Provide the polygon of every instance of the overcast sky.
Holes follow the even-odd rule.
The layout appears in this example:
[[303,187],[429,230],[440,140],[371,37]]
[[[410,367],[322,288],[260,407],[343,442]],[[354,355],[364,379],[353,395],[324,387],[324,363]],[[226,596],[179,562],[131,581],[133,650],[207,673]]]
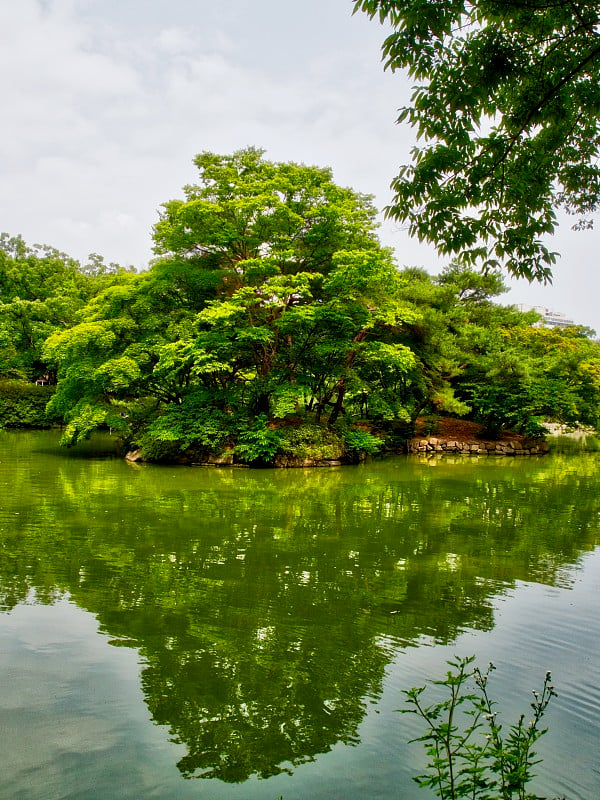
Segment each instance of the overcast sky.
[[[267,157],[332,167],[337,182],[374,195],[378,209],[390,201],[389,183],[414,144],[411,131],[394,123],[397,111],[409,97],[410,85],[402,75],[385,73],[379,60],[383,29],[363,15],[352,16],[350,0],[9,0],[0,0],[0,230],[22,235],[28,243],[48,243],[82,260],[92,251],[108,260],[143,268],[151,257],[151,234],[160,204],[181,194],[181,187],[196,180],[192,157],[203,150],[225,153],[250,145],[265,148]],[[515,281],[506,302],[538,304],[564,313],[600,332],[598,257],[600,250],[600,231],[572,233],[568,218],[550,246],[561,253],[552,288]],[[431,249],[419,245],[396,225],[386,222],[381,229],[382,242],[394,248],[399,265],[419,265],[438,273],[444,264]]]

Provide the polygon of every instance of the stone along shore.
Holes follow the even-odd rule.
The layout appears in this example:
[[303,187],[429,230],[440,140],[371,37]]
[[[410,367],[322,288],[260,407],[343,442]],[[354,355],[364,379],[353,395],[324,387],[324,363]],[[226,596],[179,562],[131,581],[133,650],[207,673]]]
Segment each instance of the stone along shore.
[[498,455],[509,456],[546,454],[549,450],[548,443],[539,439],[503,439],[498,441],[486,440],[471,440],[461,441],[454,439],[449,439],[433,436],[429,437],[418,437],[408,441],[408,452],[421,454],[426,453],[447,453],[469,455]]

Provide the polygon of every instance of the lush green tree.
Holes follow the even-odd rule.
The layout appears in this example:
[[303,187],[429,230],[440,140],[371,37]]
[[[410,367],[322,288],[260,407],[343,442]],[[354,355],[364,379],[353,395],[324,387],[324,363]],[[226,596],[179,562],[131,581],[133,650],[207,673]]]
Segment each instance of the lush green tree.
[[238,454],[248,460],[272,457],[278,441],[266,422],[303,410],[334,423],[363,395],[385,390],[387,416],[406,414],[393,386],[415,366],[411,351],[392,337],[415,314],[399,296],[400,279],[388,251],[381,248],[376,236],[375,212],[369,198],[334,184],[330,170],[264,160],[262,152],[251,148],[226,156],[203,153],[195,159],[200,182],[184,189],[185,199],[166,202],[155,230],[156,259],[148,275],[126,278],[94,298],[81,314],[78,325],[49,337],[44,354],[57,365],[60,380],[53,405],[68,421],[64,441],[75,442],[102,424],[122,430],[133,441],[138,432],[131,426],[151,399],[155,406],[142,438],[147,450],[160,441],[168,452],[194,447],[226,448],[232,435],[238,436]]
[[244,285],[260,283],[266,277],[303,271],[328,273],[335,253],[340,250],[377,248],[375,214],[370,197],[336,185],[329,169],[290,163],[276,163],[264,160],[262,150],[248,148],[226,156],[205,152],[193,159],[199,173],[199,183],[184,187],[185,198],[167,202],[155,227],[154,236],[158,266],[166,261],[172,273],[200,274],[218,269],[220,294],[234,291]]
[[354,7],[393,26],[383,48],[386,65],[392,69],[405,69],[416,82],[410,105],[401,110],[398,122],[409,121],[424,144],[414,149],[412,163],[403,167],[393,183],[395,198],[387,212],[395,219],[408,223],[412,235],[435,244],[442,253],[460,257],[470,265],[480,261],[486,268],[502,265],[510,274],[548,282],[556,255],[549,251],[543,239],[556,228],[556,211],[560,206],[581,217],[580,227],[590,223],[584,219],[597,209],[600,196],[599,136],[600,96],[600,2],[588,0],[566,2],[542,0],[355,0]]
[[180,367],[172,370],[156,369],[166,350],[175,346],[189,325],[189,314],[151,273],[119,275],[113,284],[93,298],[79,313],[75,324],[66,330],[54,332],[45,343],[44,358],[57,369],[58,386],[49,408],[62,416],[66,423],[63,440],[67,445],[86,438],[97,428],[107,426],[127,436],[134,433],[158,405],[170,403],[180,404],[190,379],[189,370]]
[[412,384],[409,388],[413,421],[419,414],[451,414],[462,416],[470,412],[470,406],[455,394],[455,382],[465,368],[465,354],[479,329],[496,325],[505,310],[493,301],[505,290],[497,273],[482,274],[453,264],[439,276],[433,276],[420,269],[406,269],[401,272],[402,294],[415,310],[415,320],[398,334],[398,339],[411,349],[416,359]]
[[511,306],[500,305],[495,299],[506,290],[497,272],[484,274],[453,264],[436,277],[418,270],[407,270],[402,273],[406,281],[405,292],[418,309],[417,322],[405,327],[400,336],[415,355],[421,382],[420,393],[413,386],[413,402],[420,401],[419,412],[435,414],[449,413],[483,423],[488,434],[496,436],[506,429],[531,434],[540,434],[542,420],[548,419],[571,425],[582,424],[597,427],[599,422],[598,364],[600,345],[591,339],[591,331],[584,328],[550,329],[538,326],[539,316],[533,312],[524,313]]
[[[198,331],[188,350],[193,370],[205,391],[213,390],[225,405],[246,405],[252,413],[264,413],[282,417],[304,406],[316,411],[317,421],[328,407],[331,425],[340,416],[345,400],[366,389],[366,371],[375,359],[403,373],[412,366],[413,359],[409,349],[396,343],[384,346],[383,338],[413,315],[398,299],[393,285],[399,281],[396,271],[386,252],[371,251],[341,251],[335,254],[328,274],[303,272],[290,276],[276,276],[263,281],[258,292],[255,287],[241,287],[226,301],[212,301],[197,317]],[[368,390],[375,391],[379,388],[373,374]]]
[[[494,302],[504,290],[498,269],[480,273],[456,261],[437,278],[417,269],[399,271],[376,237],[375,213],[369,198],[334,184],[330,170],[265,160],[260,150],[251,148],[226,156],[204,153],[196,158],[199,182],[184,188],[184,198],[165,203],[155,230],[156,259],[148,273],[129,273],[92,255],[84,268],[53,251],[29,251],[16,239],[3,274],[0,337],[6,363],[24,363],[24,352],[57,373],[59,383],[47,410],[65,420],[63,443],[74,444],[104,426],[118,432],[126,444],[138,446],[149,459],[200,459],[217,454],[247,462],[272,462],[276,454],[293,455],[294,447],[327,459],[376,451],[383,443],[368,428],[402,439],[421,413],[469,415],[497,433],[505,427],[532,432],[543,414],[570,423],[598,424],[598,348],[583,332],[549,333],[531,327],[537,317]],[[353,430],[347,426],[367,417],[371,422]]]
[[60,252],[48,247],[28,247],[20,237],[10,237],[3,233],[0,237],[0,374],[6,377],[32,378],[46,370],[40,356],[41,346],[49,334],[58,327],[66,327],[72,322],[74,311],[81,306],[87,297],[86,279],[79,271],[77,262]]

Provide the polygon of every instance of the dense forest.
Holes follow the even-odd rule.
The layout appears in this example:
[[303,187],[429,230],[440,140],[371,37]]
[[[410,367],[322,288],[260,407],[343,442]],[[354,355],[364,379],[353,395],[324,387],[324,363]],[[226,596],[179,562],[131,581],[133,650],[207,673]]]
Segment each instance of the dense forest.
[[0,425],[63,425],[63,444],[72,445],[99,429],[110,429],[145,459],[202,461],[210,457],[250,464],[271,464],[276,456],[355,459],[401,443],[412,434],[417,418],[455,415],[481,423],[487,435],[496,437],[505,429],[539,436],[543,418],[570,424],[600,426],[600,346],[587,328],[540,328],[537,316],[497,302],[505,290],[499,272],[481,273],[451,263],[438,277],[419,269],[399,267],[377,238],[376,212],[369,197],[336,185],[329,169],[267,161],[260,150],[249,148],[227,156],[203,152],[195,158],[198,182],[183,188],[183,197],[163,204],[153,234],[155,258],[147,271],[135,272],[91,255],[85,265],[50,247],[29,246],[19,237],[0,237]]

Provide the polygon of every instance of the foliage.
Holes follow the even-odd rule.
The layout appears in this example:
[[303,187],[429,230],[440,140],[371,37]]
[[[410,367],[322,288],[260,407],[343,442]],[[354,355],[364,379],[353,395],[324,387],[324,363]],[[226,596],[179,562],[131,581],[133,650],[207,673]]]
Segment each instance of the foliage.
[[581,217],[579,227],[591,224],[586,218],[597,209],[600,196],[599,136],[600,82],[600,5],[599,1],[549,2],[540,0],[355,0],[354,7],[393,26],[382,48],[387,68],[405,69],[416,82],[410,104],[401,111],[398,121],[411,124],[424,144],[413,150],[412,164],[403,166],[393,184],[395,198],[387,212],[395,219],[408,223],[412,235],[435,244],[443,254],[458,255],[469,265],[481,262],[485,268],[501,266],[514,275],[548,282],[556,255],[547,249],[543,238],[554,231],[559,206]]
[[181,404],[170,404],[158,413],[154,411],[148,424],[144,426],[139,442],[144,456],[150,460],[157,460],[158,452],[171,453],[175,452],[180,455],[187,450],[194,448],[207,454],[220,453],[230,445],[234,428],[232,417],[219,409],[210,407],[210,400],[203,392],[187,395]]
[[160,359],[161,349],[180,322],[177,310],[170,314],[167,301],[159,292],[155,292],[147,275],[122,275],[117,282],[93,298],[81,312],[75,325],[48,337],[43,350],[43,357],[58,373],[58,385],[50,409],[62,415],[68,424],[63,443],[73,443],[90,435],[95,428],[109,424],[126,438],[132,427],[129,421],[139,416],[135,410],[140,406],[145,409],[149,397],[166,404],[181,401],[181,390],[186,378],[182,371],[166,374],[154,369]]
[[344,453],[344,444],[338,430],[313,423],[306,422],[298,426],[291,426],[281,430],[282,437],[280,447],[280,453],[302,459],[340,459]]
[[92,262],[84,267],[62,252],[47,246],[28,246],[21,238],[0,234],[0,376],[10,377],[16,373],[31,379],[46,373],[48,366],[41,354],[44,340],[54,332],[69,328],[73,323],[79,310],[94,294],[116,280],[125,271],[116,265],[105,266],[100,256],[91,256]]
[[352,429],[344,431],[344,442],[346,454],[352,457],[359,457],[365,455],[375,455],[381,451],[384,443],[380,437],[366,431],[358,429]]
[[416,321],[400,333],[399,339],[410,346],[415,356],[417,369],[410,392],[411,420],[420,415],[452,414],[462,417],[471,413],[471,405],[457,391],[471,352],[477,348],[477,342],[486,336],[489,330],[496,334],[506,317],[515,317],[524,324],[528,324],[528,318],[522,314],[499,306],[492,300],[505,290],[497,273],[490,273],[484,276],[455,264],[450,266],[437,277],[433,277],[421,270],[407,269],[400,274],[403,282],[402,296],[413,304],[417,312]]
[[51,415],[46,412],[46,406],[53,393],[52,387],[33,384],[22,380],[0,380],[0,427],[48,427],[54,422],[58,421],[57,417]]
[[[198,183],[184,187],[183,198],[164,203],[154,233],[156,258],[149,272],[138,274],[105,263],[95,254],[85,266],[50,248],[29,248],[18,238],[0,240],[0,375],[27,380],[44,373],[57,382],[47,413],[64,421],[62,443],[70,446],[107,427],[151,460],[194,460],[229,453],[243,463],[271,463],[277,452],[307,458],[359,458],[380,449],[380,440],[363,433],[375,424],[389,446],[410,435],[417,417],[450,414],[479,420],[495,435],[507,427],[529,434],[539,433],[542,416],[569,424],[600,426],[600,351],[585,329],[550,331],[531,327],[538,317],[501,306],[494,300],[505,290],[498,269],[482,274],[455,261],[436,277],[416,269],[398,270],[389,251],[379,245],[371,198],[334,184],[330,169],[267,161],[260,150],[249,148],[225,156],[205,152],[196,157]],[[310,422],[310,428],[293,432],[297,418]]]
[[389,252],[381,248],[375,234],[374,210],[369,198],[334,184],[330,170],[289,163],[269,163],[258,149],[249,148],[227,156],[203,153],[195,159],[200,181],[184,188],[185,199],[166,202],[155,230],[156,262],[145,276],[127,276],[92,299],[73,327],[49,336],[43,356],[58,369],[59,382],[52,408],[66,416],[69,442],[88,435],[94,424],[105,425],[113,410],[130,412],[136,401],[155,400],[157,413],[141,433],[120,424],[125,438],[137,437],[150,453],[152,436],[169,448],[220,447],[221,441],[208,442],[203,427],[206,417],[227,415],[226,435],[235,437],[237,457],[245,461],[271,461],[279,434],[262,423],[263,419],[283,418],[302,409],[331,424],[351,413],[370,395],[372,408],[387,418],[410,415],[404,399],[416,365],[410,346],[394,341],[394,333],[416,316],[399,294],[400,280]]
[[[556,694],[552,685],[550,673],[546,674],[541,693],[534,691],[529,721],[523,713],[505,735],[496,710],[497,703],[490,698],[487,687],[489,675],[494,668],[492,663],[483,674],[477,667],[471,668],[475,656],[464,658],[456,658],[447,662],[451,668],[444,679],[431,682],[447,691],[447,698],[430,705],[424,705],[422,697],[427,687],[413,688],[405,692],[409,706],[404,712],[416,714],[424,720],[427,726],[426,734],[413,741],[423,741],[429,758],[428,772],[415,778],[419,786],[432,788],[441,800],[457,800],[462,797],[474,800],[543,800],[528,791],[527,787],[534,775],[533,768],[538,762],[533,746],[547,731],[539,726],[550,701]],[[471,678],[475,682],[474,690],[468,685]]]
[[281,433],[269,427],[266,414],[260,414],[250,423],[239,427],[237,434],[237,440],[234,451],[245,463],[261,463],[268,464],[272,462],[281,442]]
[[588,338],[584,330],[576,328],[560,329],[533,328],[517,316],[505,315],[502,325],[497,324],[481,331],[478,337],[472,336],[471,345],[477,342],[480,349],[466,354],[465,368],[456,381],[456,393],[471,406],[473,418],[485,425],[488,433],[497,434],[504,428],[535,436],[543,434],[542,419],[551,419],[570,426],[584,425],[597,428],[600,423],[600,346]]

